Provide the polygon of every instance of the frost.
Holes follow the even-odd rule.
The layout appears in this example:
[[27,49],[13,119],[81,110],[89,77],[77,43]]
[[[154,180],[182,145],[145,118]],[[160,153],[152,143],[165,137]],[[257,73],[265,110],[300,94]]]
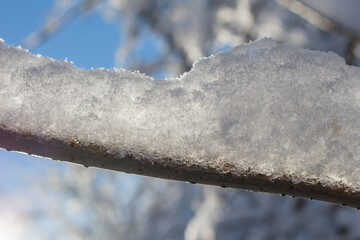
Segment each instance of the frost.
[[[360,110],[358,102],[360,95],[359,80],[360,72],[358,68],[346,66],[343,59],[332,53],[317,52],[277,43],[269,39],[264,39],[197,61],[190,72],[176,79],[154,79],[138,73],[115,69],[109,70],[104,69],[90,70],[78,69],[70,63],[32,55],[24,50],[10,47],[0,41],[0,127],[12,133],[27,135],[26,139],[46,139],[46,143],[34,153],[62,160],[80,162],[89,166],[95,166],[161,177],[238,187],[277,192],[284,190],[281,186],[274,190],[265,184],[279,180],[292,190],[291,184],[327,187],[334,189],[341,188],[341,194],[360,192],[358,180],[360,176],[359,160],[360,156]],[[85,159],[79,149],[72,157],[68,153],[59,154],[62,144],[54,143],[58,140],[67,143],[67,148],[82,149],[101,155],[101,157]],[[26,147],[11,146],[17,150],[31,152],[32,144]],[[6,148],[9,140],[0,135],[0,146]],[[328,199],[327,192],[314,196],[321,199]],[[261,187],[254,176],[267,181]],[[311,197],[307,194],[301,194],[289,189],[290,193]],[[25,145],[24,141],[16,137],[19,145]],[[169,172],[175,165],[180,171]],[[113,158],[109,161],[102,158],[109,155]],[[158,162],[163,168],[157,172]],[[197,175],[200,171],[205,171],[204,176]],[[128,165],[137,162],[136,168]]]

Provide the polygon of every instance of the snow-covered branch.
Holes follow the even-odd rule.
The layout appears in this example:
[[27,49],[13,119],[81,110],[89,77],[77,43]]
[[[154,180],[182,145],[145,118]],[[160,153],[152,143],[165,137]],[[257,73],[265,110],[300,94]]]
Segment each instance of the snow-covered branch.
[[155,79],[139,74],[116,69],[110,70],[100,69],[88,71],[74,67],[69,63],[33,55],[24,50],[7,46],[0,41],[0,147],[84,165],[170,179],[291,195],[328,201],[360,208],[359,164],[360,154],[360,112],[359,103],[360,90],[358,82],[360,74],[359,68],[345,65],[344,60],[332,53],[315,52],[277,43],[269,39],[263,39],[196,62],[190,72],[176,79]]

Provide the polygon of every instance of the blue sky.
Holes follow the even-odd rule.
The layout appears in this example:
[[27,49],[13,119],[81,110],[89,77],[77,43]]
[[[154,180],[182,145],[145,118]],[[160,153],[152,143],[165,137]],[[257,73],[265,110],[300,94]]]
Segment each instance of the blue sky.
[[[118,25],[104,22],[101,16],[97,11],[92,13],[78,18],[70,25],[56,34],[42,45],[31,50],[32,53],[39,54],[61,60],[67,59],[74,62],[74,65],[88,69],[92,67],[101,67],[110,68],[114,67],[114,53],[120,42],[120,33]],[[52,8],[54,1],[50,1],[0,0],[0,38],[4,39],[7,44],[15,46],[21,45],[26,37],[33,32],[41,28],[48,13]],[[23,154],[10,152],[0,149],[0,194],[8,194],[15,193],[23,188],[29,178],[39,178],[46,171],[52,168],[66,167],[66,163],[59,162]]]
[[[80,17],[71,24],[38,47],[31,50],[31,52],[40,54],[61,60],[67,59],[74,62],[76,66],[85,68],[100,67],[110,68],[114,67],[114,53],[120,41],[119,27],[114,23],[110,24],[103,21],[102,17],[97,11]],[[33,32],[41,28],[48,13],[52,8],[54,1],[48,1],[0,0],[0,36],[8,44],[17,46],[22,44],[23,40]]]

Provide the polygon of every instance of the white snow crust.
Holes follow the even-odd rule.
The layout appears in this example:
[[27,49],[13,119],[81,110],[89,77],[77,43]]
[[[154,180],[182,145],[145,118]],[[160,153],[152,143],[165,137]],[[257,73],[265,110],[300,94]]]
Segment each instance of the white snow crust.
[[187,157],[199,164],[209,161],[220,164],[231,163],[239,173],[249,170],[275,179],[285,175],[290,176],[294,182],[312,179],[327,184],[344,184],[351,189],[359,190],[360,166],[360,88],[360,68],[345,65],[344,60],[333,53],[317,52],[277,43],[270,39],[262,39],[195,62],[192,70],[179,78],[169,79],[154,79],[140,74],[117,69],[107,70],[103,69],[91,70],[78,69],[69,63],[33,55],[24,50],[10,47],[0,40],[0,124],[10,129],[18,129],[45,138],[74,139],[81,144],[93,143],[106,146],[109,152],[121,158],[127,152],[138,152],[150,161],[159,154],[170,156],[173,162]]

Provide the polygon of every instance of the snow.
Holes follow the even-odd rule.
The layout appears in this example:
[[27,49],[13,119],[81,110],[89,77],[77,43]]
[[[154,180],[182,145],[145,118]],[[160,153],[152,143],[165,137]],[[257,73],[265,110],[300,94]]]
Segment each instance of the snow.
[[358,102],[360,98],[359,78],[360,72],[358,68],[345,65],[344,60],[335,54],[307,50],[284,44],[278,44],[270,39],[262,39],[195,62],[192,71],[178,78],[166,79],[154,79],[141,74],[118,69],[108,70],[104,69],[90,70],[79,69],[65,61],[58,61],[33,55],[24,50],[11,47],[0,41],[0,127],[7,129],[28,133],[44,139],[57,139],[83,146],[103,146],[120,161],[130,153],[140,160],[154,164],[161,157],[166,156],[170,161],[188,165],[204,165],[219,169],[225,166],[231,166],[229,171],[241,175],[249,172],[263,175],[271,179],[280,179],[287,175],[295,183],[305,182],[314,184],[319,182],[323,186],[344,187],[350,191],[360,191],[358,180],[360,176],[359,160],[360,156],[360,110]]

